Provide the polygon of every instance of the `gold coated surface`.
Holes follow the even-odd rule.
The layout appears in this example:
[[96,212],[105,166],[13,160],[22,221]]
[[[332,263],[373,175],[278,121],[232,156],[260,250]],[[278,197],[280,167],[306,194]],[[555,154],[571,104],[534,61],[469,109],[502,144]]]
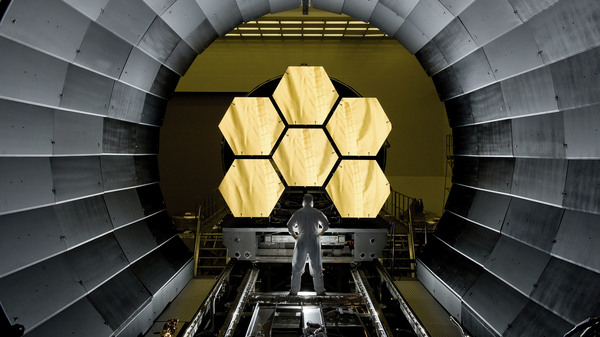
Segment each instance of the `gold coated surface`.
[[289,186],[322,186],[336,162],[338,157],[322,129],[314,129],[304,128],[302,129],[289,129],[274,154],[273,158],[278,168]]
[[219,189],[231,211],[234,216],[239,217],[268,217],[284,190],[284,187],[273,167],[271,163],[268,159],[236,159],[229,169],[219,187]]
[[327,125],[327,129],[334,141],[343,156],[375,156],[385,141],[392,128],[392,125],[380,104],[377,98],[342,98]]
[[289,66],[273,94],[273,98],[287,121],[289,125],[322,125],[332,108],[338,98],[338,94],[323,67],[319,66]]
[[269,155],[274,145],[281,134],[285,126],[268,97],[236,97],[229,107],[219,125],[219,128],[223,134],[235,155]]
[[326,187],[328,193],[342,217],[368,218],[372,218],[376,217],[387,198],[390,192],[390,186],[388,181],[375,160],[342,160]]

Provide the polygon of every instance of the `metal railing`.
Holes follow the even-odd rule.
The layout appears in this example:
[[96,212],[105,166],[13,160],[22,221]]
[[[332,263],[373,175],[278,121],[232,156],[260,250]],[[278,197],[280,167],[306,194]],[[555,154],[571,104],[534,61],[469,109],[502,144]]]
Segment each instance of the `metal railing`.
[[201,196],[196,197],[195,207],[194,210],[197,211],[196,215],[201,223],[220,212],[227,207],[226,203],[218,189],[214,189]]
[[[384,205],[384,210],[388,212],[392,217],[408,228],[408,233],[407,237],[410,263],[410,268],[413,272],[415,269],[415,263],[413,262],[415,258],[414,227],[412,215],[416,212],[415,205],[418,205],[418,200],[414,198],[405,195],[392,189],[389,196]],[[392,223],[392,240],[391,244],[392,248],[392,257],[390,260],[390,264],[389,268],[392,278],[394,274],[395,264],[396,228],[396,223]]]

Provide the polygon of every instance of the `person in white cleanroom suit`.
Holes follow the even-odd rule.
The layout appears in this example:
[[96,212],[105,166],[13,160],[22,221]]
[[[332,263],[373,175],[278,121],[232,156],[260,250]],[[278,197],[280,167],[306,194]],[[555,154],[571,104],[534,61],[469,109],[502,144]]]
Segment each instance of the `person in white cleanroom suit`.
[[290,295],[296,295],[300,289],[301,277],[304,271],[307,253],[309,257],[309,267],[310,273],[313,278],[314,289],[318,295],[325,295],[325,290],[323,280],[320,237],[329,227],[329,223],[327,218],[320,210],[313,208],[313,198],[311,194],[305,194],[303,200],[303,207],[295,212],[290,219],[287,224],[289,232],[296,240],[292,261],[292,271]]

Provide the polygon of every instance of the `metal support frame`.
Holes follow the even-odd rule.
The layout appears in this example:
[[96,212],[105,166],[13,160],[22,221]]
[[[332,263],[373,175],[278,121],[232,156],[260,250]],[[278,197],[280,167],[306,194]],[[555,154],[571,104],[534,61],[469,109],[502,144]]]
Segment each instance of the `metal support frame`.
[[255,286],[256,281],[258,277],[259,269],[255,267],[253,267],[250,272],[250,273],[246,275],[242,283],[245,284],[243,291],[239,293],[235,301],[237,304],[234,310],[227,316],[226,322],[229,322],[228,328],[223,332],[219,333],[219,337],[228,337],[232,336],[243,313],[244,306],[245,306],[248,299],[249,295],[253,290]]
[[393,336],[391,332],[389,327],[385,321],[383,314],[379,308],[373,304],[373,294],[369,285],[362,280],[366,280],[366,277],[362,271],[360,271],[355,267],[351,268],[351,273],[357,288],[358,292],[365,298],[368,310],[371,315],[378,337],[382,337]]

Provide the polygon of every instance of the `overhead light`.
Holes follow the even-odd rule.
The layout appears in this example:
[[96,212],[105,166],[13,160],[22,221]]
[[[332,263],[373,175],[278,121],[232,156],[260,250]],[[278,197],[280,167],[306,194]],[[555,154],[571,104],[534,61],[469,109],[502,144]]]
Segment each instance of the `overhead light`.
[[238,37],[241,35],[237,33],[229,33],[224,36],[229,37]]
[[322,28],[316,27],[305,27],[302,29],[307,30],[313,30],[311,31],[318,30],[323,30]]
[[328,33],[324,34],[323,36],[328,37],[341,37],[344,35],[342,34],[326,34]]
[[366,22],[360,21],[350,21],[347,23],[352,24],[367,24]]
[[260,27],[261,30],[280,30],[280,28],[278,27]]
[[324,35],[322,34],[305,34],[302,36],[309,37],[321,37]]
[[258,27],[238,27],[238,30],[256,30],[254,31],[258,30]]
[[302,21],[282,21],[279,23],[284,24],[302,24]]
[[329,24],[337,24],[339,25],[346,24],[349,22],[347,21],[327,21],[324,23]]
[[283,33],[285,34],[281,34],[285,37],[298,37],[302,36],[302,34],[288,33]]
[[344,30],[344,28],[342,27],[326,27],[323,29],[328,30]]
[[346,29],[346,30],[359,31],[365,31],[366,29],[366,27],[349,27],[347,28]]
[[256,37],[261,36],[261,34],[247,33],[242,33],[241,36],[246,37]]
[[257,22],[260,24],[279,24],[279,21],[274,21],[262,20]]
[[285,30],[298,30],[298,31],[302,29],[303,28],[297,27],[283,27],[280,29]]
[[267,34],[262,34],[262,36],[267,37],[279,37],[282,35],[280,34],[274,34],[271,33]]
[[324,21],[303,21],[304,24],[324,24]]

